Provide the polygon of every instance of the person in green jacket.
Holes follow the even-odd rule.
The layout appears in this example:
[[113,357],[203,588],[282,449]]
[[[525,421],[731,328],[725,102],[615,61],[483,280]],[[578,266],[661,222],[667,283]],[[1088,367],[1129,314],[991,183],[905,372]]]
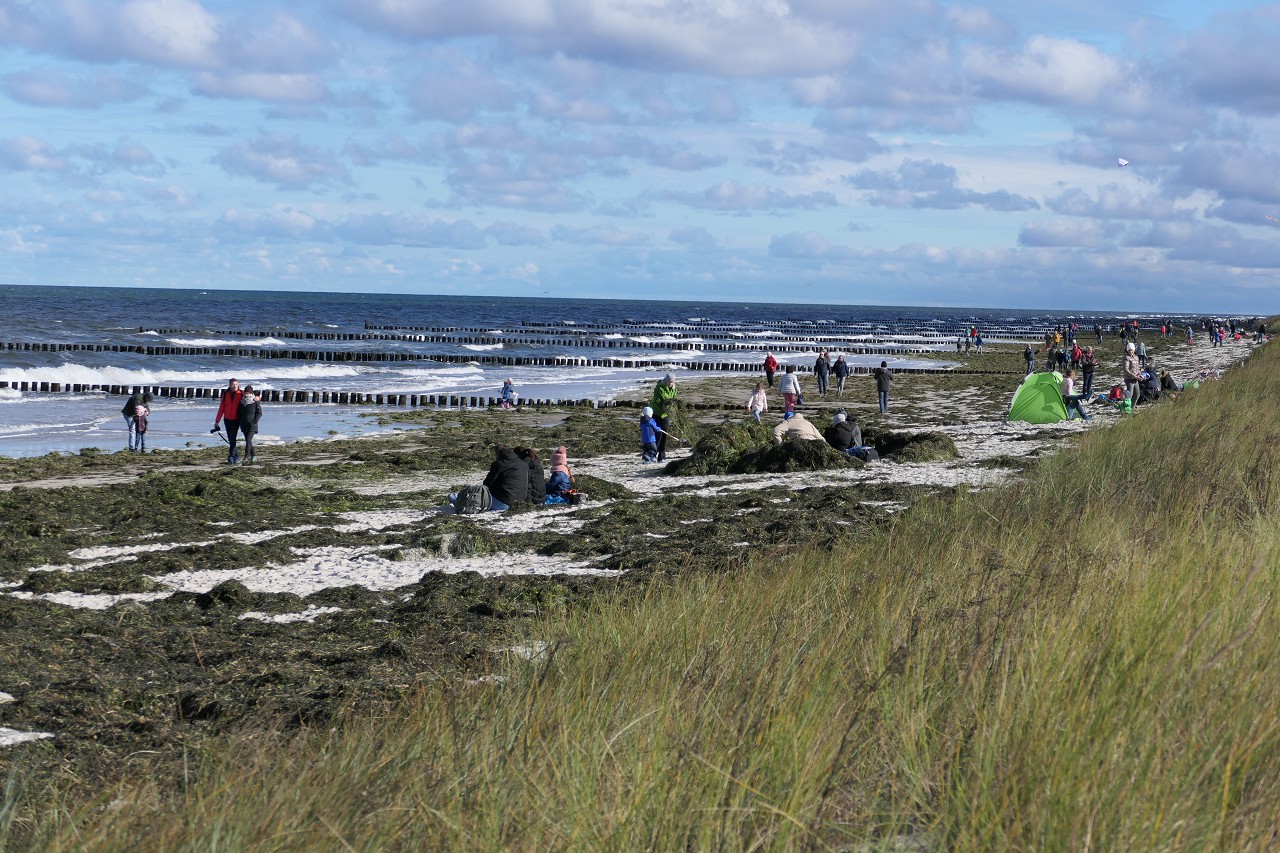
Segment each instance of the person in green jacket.
[[657,461],[664,461],[670,415],[677,397],[677,391],[673,376],[668,373],[656,384],[651,403],[655,418],[661,431],[658,435],[657,446]]

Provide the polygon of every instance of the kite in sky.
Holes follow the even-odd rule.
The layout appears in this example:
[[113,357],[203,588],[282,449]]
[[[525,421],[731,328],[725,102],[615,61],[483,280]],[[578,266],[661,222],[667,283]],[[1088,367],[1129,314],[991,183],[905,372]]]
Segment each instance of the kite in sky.
[[1269,214],[1267,216],[1266,214],[1266,219],[1271,220],[1271,221],[1280,223],[1280,219],[1276,217]]
[[1129,161],[1125,159],[1121,158],[1117,158],[1117,162],[1119,167],[1123,167],[1129,165]]

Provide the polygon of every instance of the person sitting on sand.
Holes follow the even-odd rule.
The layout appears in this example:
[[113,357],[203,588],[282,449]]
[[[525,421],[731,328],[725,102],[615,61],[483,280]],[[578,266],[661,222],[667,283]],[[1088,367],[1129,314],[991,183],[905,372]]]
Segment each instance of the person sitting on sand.
[[1068,415],[1068,420],[1074,420],[1077,414],[1086,421],[1092,418],[1084,411],[1081,401],[1081,395],[1076,394],[1075,383],[1075,371],[1069,368],[1062,378],[1061,391]]
[[551,455],[551,476],[546,485],[545,492],[549,495],[558,495],[573,490],[573,477],[572,472],[567,462],[567,448],[562,444]]
[[1183,386],[1175,381],[1167,369],[1160,372],[1160,386],[1163,392],[1178,392],[1183,390]]
[[793,412],[784,415],[784,420],[773,429],[773,442],[776,447],[783,444],[784,440],[797,441],[825,441],[823,434],[801,414]]
[[483,483],[490,491],[493,501],[492,509],[498,511],[505,510],[518,503],[528,503],[530,471],[529,466],[510,446],[498,445],[494,447],[495,458]]
[[747,402],[746,407],[753,415],[757,423],[761,422],[761,415],[768,411],[767,396],[765,390],[763,380],[756,383],[755,389],[751,396]]
[[847,453],[851,448],[861,446],[862,442],[861,432],[856,420],[849,420],[845,412],[841,411],[833,415],[832,424],[824,433],[824,438],[834,449]]
[[527,447],[514,447],[516,455],[525,461],[528,468],[528,500],[536,505],[543,503],[546,497],[546,479],[542,464],[535,450]]

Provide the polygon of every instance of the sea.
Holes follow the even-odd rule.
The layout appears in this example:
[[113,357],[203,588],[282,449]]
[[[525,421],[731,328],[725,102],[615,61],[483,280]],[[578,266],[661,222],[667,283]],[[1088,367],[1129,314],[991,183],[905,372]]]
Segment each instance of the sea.
[[[1134,315],[996,309],[659,301],[76,287],[0,286],[0,456],[18,457],[125,449],[128,440],[121,410],[129,388],[216,389],[233,377],[259,391],[289,391],[298,402],[265,402],[258,446],[374,435],[403,427],[379,424],[379,416],[399,405],[321,401],[319,392],[382,395],[388,400],[435,395],[442,405],[497,396],[508,378],[524,399],[607,401],[647,387],[668,371],[678,379],[714,374],[751,388],[745,364],[759,364],[768,349],[784,364],[811,365],[818,351],[847,352],[855,367],[887,360],[894,367],[948,367],[956,337],[972,328],[984,329],[988,342],[1031,339],[1047,327],[1073,322],[1111,326]],[[211,434],[216,400],[159,395],[153,402],[147,450],[195,448],[220,444],[220,436]]]

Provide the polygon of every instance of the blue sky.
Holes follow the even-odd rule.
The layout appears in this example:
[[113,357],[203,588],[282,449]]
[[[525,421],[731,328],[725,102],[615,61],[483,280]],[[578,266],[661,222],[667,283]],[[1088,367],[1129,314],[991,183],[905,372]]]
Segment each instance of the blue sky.
[[1280,312],[1280,6],[1230,2],[935,2],[924,0],[530,0],[0,0],[0,283],[1027,307],[1140,311]]

